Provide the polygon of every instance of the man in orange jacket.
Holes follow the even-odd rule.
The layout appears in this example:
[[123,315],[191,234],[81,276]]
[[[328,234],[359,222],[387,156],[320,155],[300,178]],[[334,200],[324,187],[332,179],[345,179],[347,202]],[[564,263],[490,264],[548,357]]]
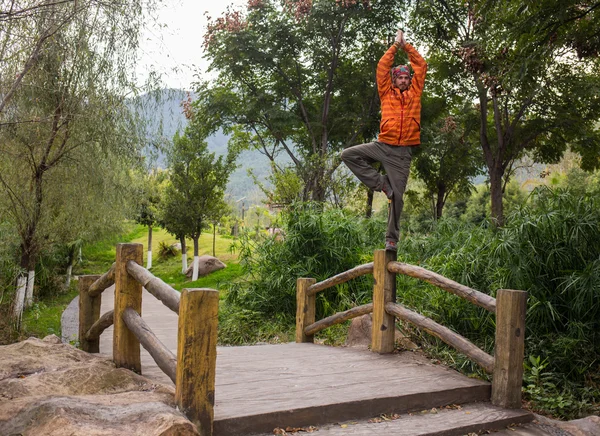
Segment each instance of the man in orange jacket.
[[[426,62],[413,46],[406,42],[402,30],[398,30],[394,44],[390,47],[379,61],[376,76],[381,105],[381,113],[380,132],[377,141],[346,148],[340,157],[353,173],[368,187],[376,191],[384,191],[391,204],[385,241],[386,250],[396,251],[399,234],[399,220],[404,205],[403,196],[408,178],[413,150],[420,144],[420,128],[421,100],[427,68]],[[395,55],[400,48],[408,54],[410,63],[414,73],[411,78],[409,66],[403,65],[392,68]],[[387,175],[382,175],[371,166],[380,161]]]

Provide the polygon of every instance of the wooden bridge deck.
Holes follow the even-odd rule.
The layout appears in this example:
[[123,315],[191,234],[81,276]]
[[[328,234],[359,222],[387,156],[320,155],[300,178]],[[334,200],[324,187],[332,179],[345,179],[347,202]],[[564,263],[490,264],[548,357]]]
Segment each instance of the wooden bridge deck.
[[[218,347],[216,376],[215,435],[231,435],[270,432],[276,427],[297,427],[372,417],[385,413],[400,413],[412,410],[420,410],[447,405],[490,400],[490,384],[465,377],[452,370],[431,363],[426,359],[410,352],[386,355],[379,355],[368,351],[308,344],[291,344],[232,347]],[[144,290],[142,317],[162,342],[176,355],[177,339],[177,316]],[[173,384],[156,365],[148,353],[142,349],[142,374],[165,384]],[[112,327],[104,332],[100,340],[101,353],[112,355]],[[113,293],[111,287],[103,293],[101,314],[113,308]]]

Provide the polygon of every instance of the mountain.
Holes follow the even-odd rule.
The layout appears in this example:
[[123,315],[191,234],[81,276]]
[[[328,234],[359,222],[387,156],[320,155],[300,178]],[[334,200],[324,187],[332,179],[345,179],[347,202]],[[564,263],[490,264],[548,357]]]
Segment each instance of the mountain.
[[[182,103],[188,96],[188,92],[180,89],[165,89],[156,93],[140,96],[141,106],[140,114],[147,124],[147,134],[150,139],[145,151],[147,158],[153,162],[153,166],[162,168],[166,167],[165,148],[170,145],[176,132],[183,132],[187,124],[187,120],[182,111]],[[269,186],[267,179],[270,172],[270,162],[261,152],[254,150],[249,150],[241,153],[237,160],[238,168],[231,174],[227,189],[227,193],[235,200],[246,197],[246,204],[259,203],[265,197],[247,173],[250,168],[260,182]],[[226,154],[229,137],[219,130],[217,133],[207,138],[208,149],[218,156]],[[281,159],[281,163],[287,163],[286,159]]]

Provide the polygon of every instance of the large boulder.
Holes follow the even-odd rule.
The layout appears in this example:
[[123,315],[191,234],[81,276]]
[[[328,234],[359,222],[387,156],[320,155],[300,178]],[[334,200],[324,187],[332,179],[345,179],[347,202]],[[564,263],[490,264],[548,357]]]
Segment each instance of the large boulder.
[[[367,314],[353,319],[349,328],[345,345],[351,347],[368,349],[371,345],[372,325],[372,314]],[[395,337],[396,344],[400,349],[409,350],[414,350],[418,348],[402,331],[396,328]]]
[[141,435],[198,435],[197,429],[176,409],[173,387],[162,385],[125,369],[115,367],[113,362],[103,357],[86,353],[60,341],[55,335],[42,340],[31,338],[19,343],[0,347],[0,434],[45,435],[111,435],[118,434]]
[[[203,255],[198,257],[198,273],[199,277],[207,275],[215,271],[222,269],[226,267],[226,265],[218,259],[212,256],[207,255]],[[192,261],[186,272],[186,276],[191,279],[193,272],[193,261]]]

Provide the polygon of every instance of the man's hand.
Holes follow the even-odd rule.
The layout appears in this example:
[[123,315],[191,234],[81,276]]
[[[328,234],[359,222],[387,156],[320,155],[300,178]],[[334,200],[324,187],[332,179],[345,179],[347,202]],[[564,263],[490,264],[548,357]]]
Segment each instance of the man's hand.
[[399,43],[401,47],[405,47],[404,46],[406,43],[406,41],[404,37],[404,32],[400,29],[398,29],[395,41]]

